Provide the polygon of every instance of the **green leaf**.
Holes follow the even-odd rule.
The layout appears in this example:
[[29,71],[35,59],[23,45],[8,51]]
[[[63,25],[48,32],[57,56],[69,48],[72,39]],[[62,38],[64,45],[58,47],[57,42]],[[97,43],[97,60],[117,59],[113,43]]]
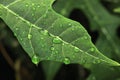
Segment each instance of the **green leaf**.
[[96,47],[92,44],[91,39],[87,32],[79,23],[66,18],[62,16],[55,12],[52,8],[52,2],[53,4],[54,0],[16,0],[12,1],[3,0],[5,1],[0,1],[0,16],[10,28],[14,33],[20,43],[24,49],[33,60],[32,60],[36,65],[39,61],[46,60],[50,60],[54,61],[63,62],[66,64],[74,63],[85,64],[101,64],[110,65],[119,66],[120,64],[106,57],[99,52]]

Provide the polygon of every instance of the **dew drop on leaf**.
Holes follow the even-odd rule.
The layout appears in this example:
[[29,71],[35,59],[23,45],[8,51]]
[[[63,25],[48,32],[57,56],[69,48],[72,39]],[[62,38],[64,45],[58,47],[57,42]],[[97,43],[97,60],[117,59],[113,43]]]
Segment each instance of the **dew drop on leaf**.
[[75,52],[79,52],[79,48],[75,47],[74,50]]
[[68,58],[64,58],[64,63],[66,64],[70,64],[70,59]]
[[52,52],[54,50],[56,49],[53,47],[51,47]]
[[31,39],[32,37],[32,35],[30,34],[28,34],[28,39]]
[[48,35],[48,31],[46,30],[40,32],[44,35]]
[[32,58],[32,62],[35,64],[38,64],[39,63],[39,59],[35,54]]
[[60,38],[59,37],[55,37],[53,40],[53,43],[58,44],[62,42]]
[[93,61],[94,64],[98,64],[102,61],[98,60]]

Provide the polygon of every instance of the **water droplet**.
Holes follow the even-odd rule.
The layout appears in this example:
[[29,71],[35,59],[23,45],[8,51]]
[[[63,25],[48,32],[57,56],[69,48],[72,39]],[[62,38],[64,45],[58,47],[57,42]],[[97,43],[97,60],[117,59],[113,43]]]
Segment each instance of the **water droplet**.
[[58,44],[62,42],[60,38],[59,37],[55,37],[53,40],[53,43]]
[[41,31],[43,35],[48,35],[48,31],[46,30],[42,31]]
[[90,48],[90,52],[91,50],[92,52],[96,50],[94,48]]
[[28,39],[31,39],[32,37],[32,35],[30,34],[28,34]]
[[75,47],[74,50],[75,52],[79,52],[79,48]]
[[70,64],[70,62],[69,58],[64,58],[64,63],[66,64]]
[[39,59],[35,54],[32,58],[32,62],[35,64],[38,64],[39,63]]
[[53,47],[51,47],[52,52],[54,50],[56,49]]
[[98,60],[94,60],[93,63],[95,64],[99,64],[101,62],[98,58]]

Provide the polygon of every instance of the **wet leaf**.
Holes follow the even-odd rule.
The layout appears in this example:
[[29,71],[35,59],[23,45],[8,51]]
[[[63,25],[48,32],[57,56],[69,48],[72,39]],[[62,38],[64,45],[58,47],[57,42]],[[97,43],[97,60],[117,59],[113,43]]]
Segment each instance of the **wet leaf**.
[[39,64],[37,63],[44,60],[48,60],[62,62],[66,64],[74,63],[78,63],[83,65],[86,64],[102,64],[106,65],[119,66],[120,64],[106,57],[101,53],[98,50],[93,44],[89,35],[82,25],[79,24],[79,23],[64,17],[61,15],[57,13],[52,9],[52,5],[54,1],[55,0],[13,0],[9,1],[7,0],[3,0],[5,1],[0,1],[0,16],[10,28],[16,36],[18,40],[24,49],[28,54],[31,58],[35,64]]

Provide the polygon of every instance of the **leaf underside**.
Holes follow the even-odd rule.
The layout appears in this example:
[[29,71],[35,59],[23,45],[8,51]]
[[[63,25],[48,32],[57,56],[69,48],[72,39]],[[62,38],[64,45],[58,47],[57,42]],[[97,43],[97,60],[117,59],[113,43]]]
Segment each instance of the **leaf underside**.
[[4,0],[0,0],[0,17],[3,19],[13,32],[24,49],[31,58],[36,64],[40,61],[45,60],[50,60],[54,61],[63,62],[67,64],[73,63],[86,64],[101,64],[118,66],[120,64],[106,57],[99,52],[96,47],[92,44],[91,39],[87,32],[79,23],[66,18],[57,13],[52,9],[52,5],[54,1],[55,0]]

